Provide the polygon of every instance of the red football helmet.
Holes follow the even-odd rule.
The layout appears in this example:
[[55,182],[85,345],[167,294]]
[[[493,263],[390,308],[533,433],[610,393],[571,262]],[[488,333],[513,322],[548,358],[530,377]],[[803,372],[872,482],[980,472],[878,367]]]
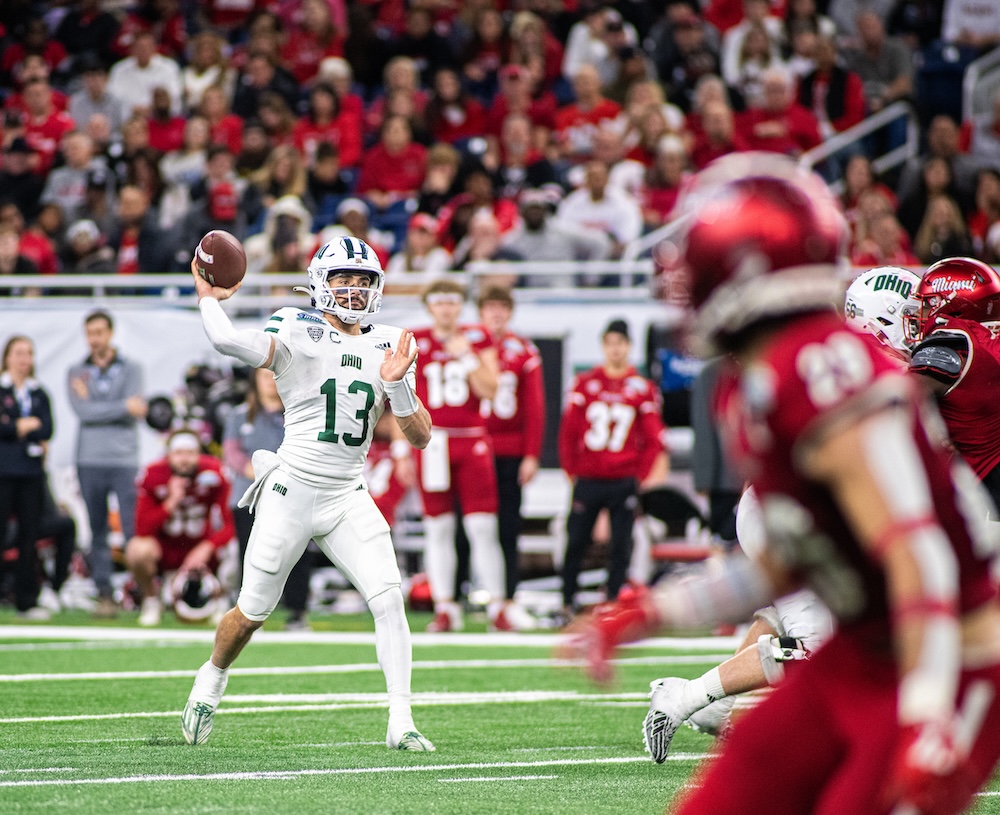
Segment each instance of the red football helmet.
[[849,231],[835,199],[823,179],[785,157],[766,153],[740,153],[721,158],[702,171],[680,207],[690,221],[680,247],[690,279],[692,303],[696,310],[694,335],[711,353],[719,340],[763,319],[822,309],[835,309],[844,289],[836,264],[843,262]]
[[959,318],[982,322],[992,322],[1000,320],[1000,274],[989,264],[973,258],[958,257],[940,260],[928,268],[913,296],[920,304],[920,314],[908,318],[904,324],[907,339],[913,342],[919,341],[933,330],[940,318]]

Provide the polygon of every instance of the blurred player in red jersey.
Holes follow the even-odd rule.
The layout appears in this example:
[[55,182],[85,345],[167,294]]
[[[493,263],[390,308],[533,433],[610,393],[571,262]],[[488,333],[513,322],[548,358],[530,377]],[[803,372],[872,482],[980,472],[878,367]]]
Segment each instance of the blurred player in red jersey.
[[509,325],[513,315],[514,301],[509,289],[495,286],[485,288],[477,299],[480,319],[496,349],[499,365],[498,387],[494,398],[483,403],[484,409],[488,406],[487,429],[494,445],[499,505],[499,536],[506,567],[506,598],[513,600],[518,583],[518,539],[522,524],[521,511],[522,487],[532,480],[538,471],[545,430],[545,399],[541,357],[533,341],[510,331]]
[[921,377],[935,394],[953,446],[965,459],[988,490],[995,504],[1000,505],[1000,415],[996,408],[997,385],[1000,381],[1000,274],[989,264],[970,258],[952,258],[939,261],[929,267],[915,293],[921,312],[907,322],[909,336],[918,342],[909,368]]
[[609,510],[611,529],[611,546],[607,590],[607,599],[614,600],[625,581],[631,556],[633,523],[638,506],[637,494],[643,482],[651,476],[659,483],[666,468],[660,396],[654,384],[641,376],[629,361],[631,346],[628,325],[624,320],[615,319],[605,329],[602,339],[605,362],[577,378],[570,392],[560,425],[559,444],[561,466],[573,483],[572,505],[567,523],[567,545],[563,568],[563,597],[565,613],[571,614],[583,559],[591,544],[594,525],[601,510]]
[[193,431],[182,429],[173,432],[167,439],[167,457],[149,464],[139,482],[135,523],[135,535],[126,545],[126,564],[143,594],[139,624],[151,626],[160,623],[161,603],[156,587],[156,576],[175,571],[194,573],[214,572],[217,565],[217,552],[235,536],[235,527],[229,503],[230,484],[223,474],[219,460],[203,453],[200,441]]
[[[703,172],[686,206],[691,213],[683,248],[695,308],[694,335],[706,348],[731,353],[733,360],[717,394],[717,412],[727,447],[760,496],[766,541],[756,559],[733,555],[696,574],[662,583],[650,594],[605,607],[584,626],[573,647],[587,655],[592,675],[606,679],[615,644],[661,629],[691,629],[737,619],[804,584],[812,588],[837,618],[838,631],[760,704],[734,725],[721,751],[671,809],[684,815],[730,813],[867,813],[959,813],[967,806],[1000,757],[1000,608],[990,568],[1000,544],[985,517],[990,500],[967,466],[944,449],[929,397],[870,337],[849,331],[833,310],[840,291],[836,270],[847,235],[842,218],[824,183],[786,160],[742,153],[719,161]],[[780,766],[780,802],[761,792],[760,779],[771,775]]]
[[[751,626],[733,657],[692,681],[672,676],[651,682],[650,707],[644,721],[643,733],[646,749],[657,764],[667,760],[673,723],[682,721],[700,731],[719,736],[728,726],[736,695],[776,684],[784,679],[785,665],[804,659],[833,633],[833,617],[811,589],[806,588],[776,599],[772,605],[756,611]],[[909,362],[912,344],[906,337],[904,319],[919,313],[919,302],[913,298],[921,277],[903,267],[881,266],[862,272],[848,287],[843,310],[849,327],[876,337],[885,353],[904,367]],[[756,492],[749,486],[739,502],[736,520],[737,540],[742,551],[753,558],[765,547],[766,535]]]
[[457,282],[442,279],[431,284],[422,296],[434,325],[413,332],[418,351],[416,377],[416,394],[429,411],[433,428],[429,444],[416,455],[418,478],[424,508],[425,568],[434,598],[435,616],[428,630],[435,631],[459,630],[463,627],[462,612],[454,597],[457,557],[455,548],[456,502],[460,508],[464,527],[470,543],[470,565],[474,584],[488,593],[491,625],[502,630],[512,627],[503,612],[505,569],[498,537],[496,477],[493,448],[481,410],[481,399],[492,399],[497,393],[498,370],[497,353],[484,327],[477,325],[461,325],[459,319],[466,300],[466,289]]

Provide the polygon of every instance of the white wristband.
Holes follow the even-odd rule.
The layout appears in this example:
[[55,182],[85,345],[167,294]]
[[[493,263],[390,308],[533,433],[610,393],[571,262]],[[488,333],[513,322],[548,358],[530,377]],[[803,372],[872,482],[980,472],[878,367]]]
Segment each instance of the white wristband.
[[390,404],[393,414],[398,417],[403,418],[413,415],[420,409],[420,403],[405,378],[397,381],[389,381],[381,380]]
[[411,454],[411,446],[409,442],[404,439],[394,439],[390,445],[390,454],[392,459],[396,461],[409,458]]

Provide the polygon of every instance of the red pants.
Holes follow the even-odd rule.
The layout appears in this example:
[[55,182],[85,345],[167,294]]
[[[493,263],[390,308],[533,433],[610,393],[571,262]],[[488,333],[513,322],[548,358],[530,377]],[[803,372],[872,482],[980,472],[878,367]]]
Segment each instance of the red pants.
[[[683,794],[669,810],[680,815],[806,815],[887,815],[882,796],[899,732],[896,720],[897,680],[893,661],[867,652],[848,636],[840,632],[797,669],[762,703],[735,721],[731,734],[717,757],[708,760],[692,781],[699,786]],[[1000,700],[996,694],[970,755],[971,779],[975,786],[966,790],[965,804],[954,809],[955,814],[964,810],[975,791],[987,780],[1000,755]],[[963,673],[961,694],[971,679],[987,679],[1000,691],[1000,665]]]
[[[416,463],[425,516],[434,517],[455,511],[456,498],[464,515],[475,513],[497,513],[498,494],[492,442],[487,434],[468,436],[435,437],[427,449],[417,451]],[[440,429],[435,429],[433,434],[444,434]]]

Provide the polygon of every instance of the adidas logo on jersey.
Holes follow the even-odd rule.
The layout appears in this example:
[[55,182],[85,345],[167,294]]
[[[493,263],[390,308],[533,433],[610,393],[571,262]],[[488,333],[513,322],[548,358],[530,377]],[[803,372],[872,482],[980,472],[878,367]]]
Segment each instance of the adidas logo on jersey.
[[375,348],[378,350],[391,350],[391,343],[387,342],[376,343]]

